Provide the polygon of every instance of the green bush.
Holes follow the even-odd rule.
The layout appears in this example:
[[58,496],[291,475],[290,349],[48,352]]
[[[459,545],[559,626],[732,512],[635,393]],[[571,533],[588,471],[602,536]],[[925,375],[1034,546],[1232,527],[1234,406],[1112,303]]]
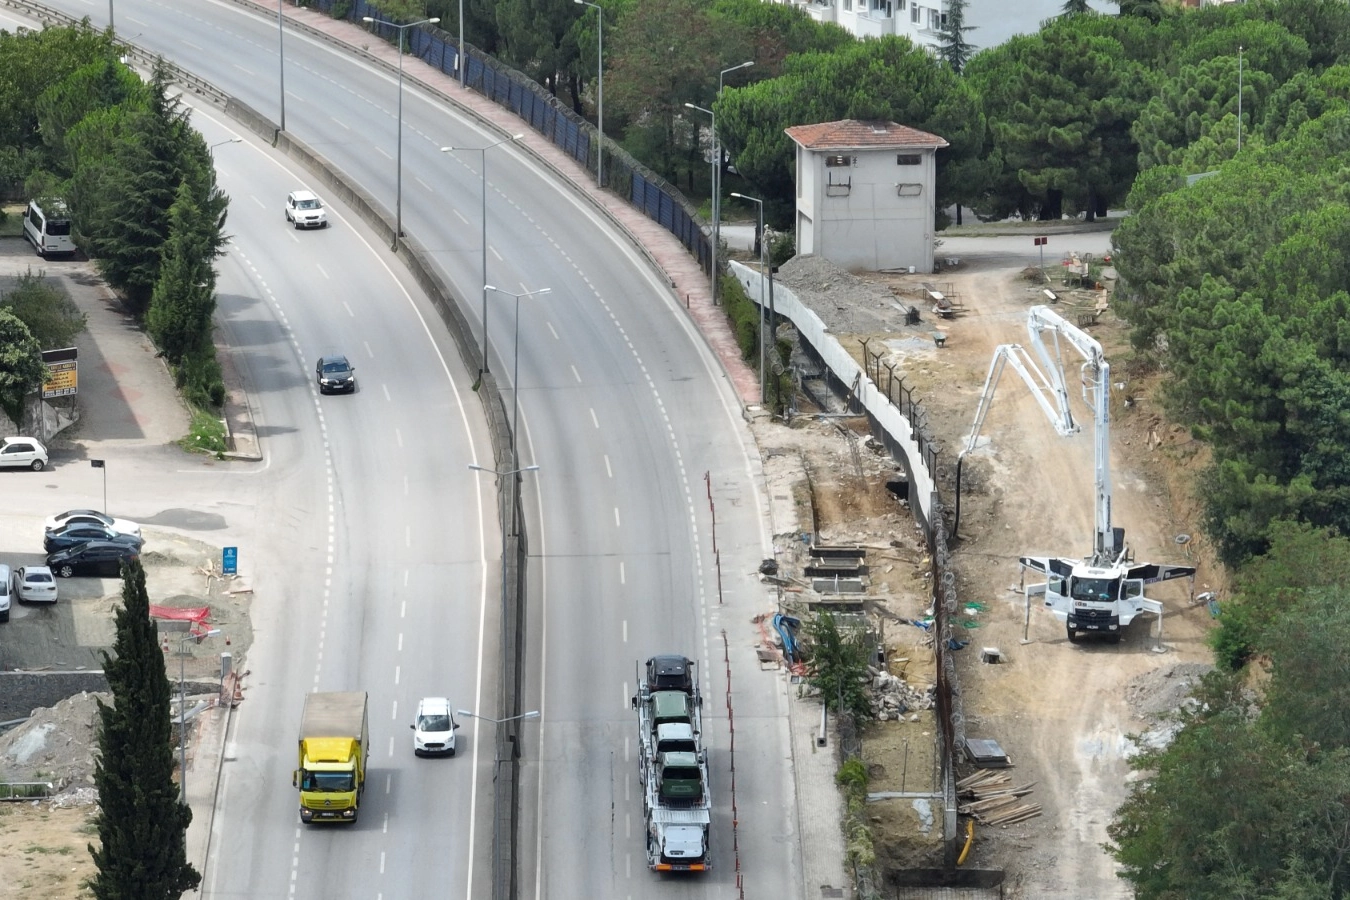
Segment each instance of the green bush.
[[739,282],[732,277],[719,278],[720,299],[735,336],[744,360],[755,362],[758,358],[758,342],[757,337],[759,318],[759,309],[757,304],[748,298]]
[[769,250],[771,266],[776,268],[782,265],[795,256],[795,234],[791,232],[780,232],[771,241]]
[[1238,671],[1253,655],[1258,636],[1243,608],[1235,605],[1225,610],[1217,628],[1210,632],[1207,638],[1210,647],[1214,651],[1217,665],[1229,671]]
[[209,345],[194,350],[187,354],[175,373],[176,381],[188,403],[194,407],[217,410],[223,407],[225,396],[222,371],[215,354],[214,346]]

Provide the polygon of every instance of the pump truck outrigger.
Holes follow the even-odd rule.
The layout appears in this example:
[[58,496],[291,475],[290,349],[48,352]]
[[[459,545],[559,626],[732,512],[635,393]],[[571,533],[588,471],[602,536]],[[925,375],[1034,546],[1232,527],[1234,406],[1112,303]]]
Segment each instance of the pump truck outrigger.
[[[1058,621],[1065,622],[1068,640],[1076,643],[1079,631],[1105,635],[1113,642],[1120,642],[1123,629],[1144,612],[1158,616],[1161,637],[1162,603],[1145,596],[1145,585],[1185,577],[1195,578],[1195,567],[1160,564],[1135,564],[1124,541],[1124,529],[1111,527],[1109,367],[1100,344],[1083,330],[1071,324],[1043,305],[1030,309],[1027,325],[1031,345],[1042,363],[1040,368],[1021,345],[1007,344],[996,347],[967,444],[958,458],[958,497],[961,460],[974,448],[1005,364],[1010,364],[1027,385],[1058,434],[1068,437],[1081,431],[1070,408],[1059,338],[1071,344],[1084,359],[1080,372],[1084,400],[1094,416],[1095,502],[1095,535],[1092,555],[1079,559],[1025,555],[1019,559],[1023,579],[1028,569],[1047,575],[1047,582],[1024,586],[1027,596],[1044,596],[1044,603]],[[1046,331],[1054,337],[1053,355],[1045,342]]]

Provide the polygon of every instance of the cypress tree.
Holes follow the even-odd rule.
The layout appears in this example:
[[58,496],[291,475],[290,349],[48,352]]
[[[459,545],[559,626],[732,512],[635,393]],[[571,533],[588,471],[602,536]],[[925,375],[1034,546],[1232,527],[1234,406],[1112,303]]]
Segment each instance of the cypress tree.
[[106,183],[108,208],[94,211],[99,217],[88,232],[90,248],[104,277],[122,292],[137,315],[146,309],[159,274],[162,249],[169,236],[170,212],[178,186],[185,175],[181,159],[183,142],[188,131],[188,113],[177,96],[170,97],[168,74],[162,65],[157,65],[150,85],[148,109],[131,113],[128,132],[119,146]]
[[123,605],[116,615],[115,657],[103,652],[104,670],[114,698],[112,707],[100,702],[99,756],[94,777],[100,800],[98,827],[101,846],[89,848],[99,873],[89,883],[97,900],[178,900],[183,892],[198,887],[200,876],[186,859],[186,831],[192,811],[179,801],[179,790],[172,777],[174,768],[170,711],[171,690],[155,623],[150,617],[143,566],[137,560],[123,567]]

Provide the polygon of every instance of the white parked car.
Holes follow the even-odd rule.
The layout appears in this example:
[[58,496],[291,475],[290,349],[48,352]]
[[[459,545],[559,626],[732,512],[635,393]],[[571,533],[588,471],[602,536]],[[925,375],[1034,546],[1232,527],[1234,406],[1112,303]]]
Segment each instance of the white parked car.
[[326,212],[320,199],[312,192],[305,190],[298,190],[288,194],[285,211],[287,221],[293,223],[296,228],[321,228],[327,226]]
[[88,509],[73,509],[49,517],[44,524],[46,533],[57,531],[71,524],[97,524],[106,526],[119,533],[141,538],[141,529],[138,523],[128,520],[115,518],[99,511]]
[[41,471],[48,463],[48,454],[44,445],[35,438],[14,436],[4,438],[0,446],[0,467],[10,467],[29,468],[35,471]]
[[414,732],[414,751],[416,756],[431,755],[455,755],[455,731],[460,725],[454,721],[453,711],[447,698],[439,697],[426,697],[419,702],[414,724],[410,726]]
[[20,602],[39,602],[54,603],[58,600],[56,578],[48,566],[24,566],[15,570],[11,580],[12,596]]
[[11,602],[11,579],[9,566],[0,563],[0,623],[9,622]]

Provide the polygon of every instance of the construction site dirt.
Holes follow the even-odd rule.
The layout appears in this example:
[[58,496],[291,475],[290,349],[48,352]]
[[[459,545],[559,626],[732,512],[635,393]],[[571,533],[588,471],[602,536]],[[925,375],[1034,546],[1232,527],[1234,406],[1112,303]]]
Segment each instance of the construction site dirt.
[[[1012,783],[1034,786],[1025,800],[1041,813],[1003,827],[978,825],[966,867],[1005,870],[1004,896],[1032,898],[1132,897],[1105,848],[1107,826],[1129,790],[1132,735],[1153,731],[1211,659],[1205,641],[1211,615],[1182,579],[1150,590],[1165,603],[1161,638],[1156,618],[1142,617],[1126,629],[1123,642],[1068,641],[1064,626],[1018,588],[1020,555],[1083,557],[1093,550],[1094,512],[1092,417],[1079,405],[1082,434],[1059,437],[1024,385],[1011,376],[999,387],[977,448],[964,460],[960,528],[953,542],[961,603],[960,691],[967,737],[996,740],[1012,762]],[[1162,373],[1142,371],[1131,362],[1127,328],[1106,308],[1112,273],[1106,268],[1103,288],[1074,288],[1043,280],[1039,271],[995,256],[961,260],[937,276],[906,275],[853,277],[819,261],[792,261],[779,276],[800,293],[823,289],[839,299],[812,306],[858,362],[879,351],[924,407],[926,425],[940,447],[937,476],[953,527],[955,459],[964,447],[996,346],[1027,341],[1027,310],[1044,303],[1100,341],[1111,364],[1113,514],[1137,560],[1198,567],[1194,592],[1221,589],[1210,549],[1196,532],[1198,505],[1191,491],[1192,476],[1207,460],[1203,447],[1167,421],[1153,397]],[[868,545],[871,612],[883,624],[891,672],[919,685],[934,678],[931,637],[913,625],[931,603],[922,535],[887,484],[899,476],[889,458],[866,441],[867,421],[803,407],[793,427],[757,426],[764,454],[798,454],[807,473],[813,518],[822,541]],[[916,720],[877,722],[861,735],[861,754],[873,779],[868,791],[927,791],[934,772],[934,713],[924,710]],[[920,868],[941,864],[940,843],[918,804],[900,799],[868,805],[881,870]],[[955,301],[955,313],[929,304],[934,289]],[[1071,392],[1077,392],[1077,359],[1066,359]],[[863,315],[847,298],[860,292],[871,299]],[[908,308],[919,308],[922,321],[905,325]],[[961,760],[957,776],[970,775],[976,767]],[[944,340],[928,339],[936,327]]]

